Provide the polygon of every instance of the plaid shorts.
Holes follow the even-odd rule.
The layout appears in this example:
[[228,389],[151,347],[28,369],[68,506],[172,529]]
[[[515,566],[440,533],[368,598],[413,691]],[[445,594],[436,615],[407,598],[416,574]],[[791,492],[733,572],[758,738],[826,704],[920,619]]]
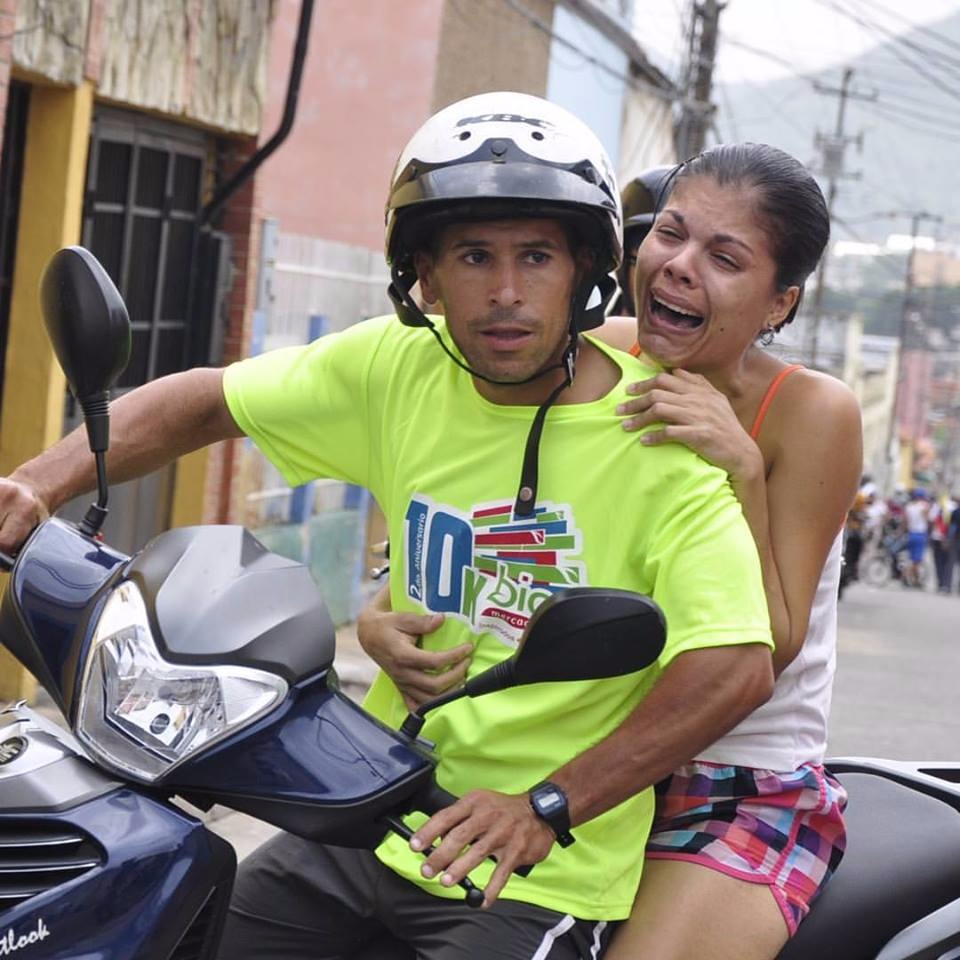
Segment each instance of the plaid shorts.
[[692,861],[746,881],[768,884],[780,906],[791,936],[842,859],[846,839],[842,813],[848,799],[844,788],[819,765],[806,764],[788,773],[696,761],[684,766],[658,785],[656,816],[646,850],[647,858]]

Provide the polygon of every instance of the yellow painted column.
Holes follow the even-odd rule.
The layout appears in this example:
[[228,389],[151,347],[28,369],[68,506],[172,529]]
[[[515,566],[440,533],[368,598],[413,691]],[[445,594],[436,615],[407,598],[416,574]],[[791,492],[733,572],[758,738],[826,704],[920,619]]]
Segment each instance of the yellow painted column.
[[[30,93],[17,243],[5,368],[3,404],[0,419],[0,476],[54,443],[61,437],[65,383],[43,326],[38,293],[42,272],[51,255],[61,247],[80,242],[85,176],[93,106],[93,86],[87,83],[72,89],[34,86]],[[0,649],[0,701],[33,696],[36,682],[6,652]]]
[[177,462],[170,520],[170,527],[197,525],[204,521],[204,501],[205,485],[210,459],[210,448],[205,448],[179,458]]

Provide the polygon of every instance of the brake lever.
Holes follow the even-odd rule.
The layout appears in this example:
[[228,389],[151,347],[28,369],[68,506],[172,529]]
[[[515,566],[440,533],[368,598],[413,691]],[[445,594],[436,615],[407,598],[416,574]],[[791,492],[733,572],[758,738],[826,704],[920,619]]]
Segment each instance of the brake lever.
[[[459,886],[466,891],[465,901],[468,906],[476,909],[483,905],[485,895],[483,889],[478,887],[467,876],[458,882]],[[382,819],[393,831],[408,841],[414,836],[414,831],[398,816],[391,814],[385,814]],[[425,858],[433,853],[436,847],[432,846],[422,851]]]

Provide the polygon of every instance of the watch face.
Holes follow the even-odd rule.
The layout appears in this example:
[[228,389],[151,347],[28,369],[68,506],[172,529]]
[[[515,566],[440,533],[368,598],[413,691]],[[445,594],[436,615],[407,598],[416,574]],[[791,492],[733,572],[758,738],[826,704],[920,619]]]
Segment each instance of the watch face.
[[554,812],[565,808],[565,802],[563,796],[555,789],[551,787],[545,787],[536,791],[533,795],[538,809],[544,814],[548,816]]

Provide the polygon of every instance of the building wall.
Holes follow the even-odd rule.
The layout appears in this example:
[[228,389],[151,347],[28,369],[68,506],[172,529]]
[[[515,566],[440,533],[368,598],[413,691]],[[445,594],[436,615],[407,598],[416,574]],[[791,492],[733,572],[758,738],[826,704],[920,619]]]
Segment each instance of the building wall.
[[84,79],[85,52],[90,5],[75,0],[17,0],[13,49],[15,63],[24,70],[47,81],[75,86]]
[[13,55],[13,40],[15,28],[15,13],[17,0],[0,0],[0,149],[2,149],[3,123],[6,113],[10,77]]
[[673,133],[673,106],[671,100],[658,96],[639,85],[627,88],[624,96],[623,125],[620,140],[619,158],[614,157],[621,186],[648,168],[673,163],[677,161]]
[[554,0],[525,0],[523,6],[527,14],[500,0],[448,0],[444,3],[441,36],[430,113],[461,99],[477,93],[509,89],[540,96],[547,96],[551,46],[550,32],[554,25]]
[[[294,131],[258,173],[261,216],[276,219],[283,233],[322,238],[374,250],[382,250],[384,205],[391,172],[402,145],[431,111],[443,0],[420,0],[416,3],[377,3],[377,16],[370,16],[370,5],[352,0],[327,0],[316,5]],[[264,140],[272,135],[281,118],[300,6],[298,0],[279,0],[270,53],[268,95],[262,130]]]
[[18,0],[13,60],[26,75],[75,87],[86,77],[96,80],[98,98],[233,132],[252,134],[258,132],[266,78],[266,60],[274,0],[31,0]]
[[940,286],[960,286],[960,258],[954,255],[952,251],[932,251],[916,250],[914,256],[913,272],[915,285],[919,287]]
[[934,355],[926,350],[906,350],[903,355],[903,369],[897,405],[897,422],[900,438],[908,440],[916,440],[926,435],[934,364]]
[[615,165],[619,156],[628,60],[625,52],[570,10],[560,6],[556,12],[554,20],[555,35],[551,44],[547,91],[548,98],[569,110],[588,124],[601,141]]

